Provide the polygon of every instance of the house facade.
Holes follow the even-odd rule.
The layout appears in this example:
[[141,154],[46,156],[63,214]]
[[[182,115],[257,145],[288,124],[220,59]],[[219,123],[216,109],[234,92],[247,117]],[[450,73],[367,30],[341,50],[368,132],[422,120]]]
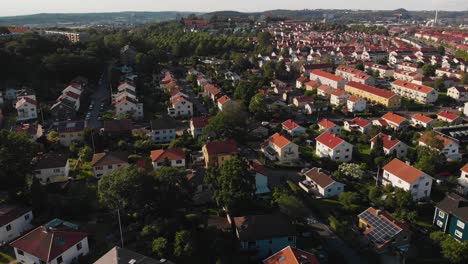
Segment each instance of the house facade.
[[332,178],[326,173],[319,168],[313,168],[305,173],[306,180],[299,183],[299,186],[307,192],[317,194],[321,197],[326,198],[339,196],[344,190],[345,185],[342,183],[336,181]]
[[19,205],[9,204],[2,204],[0,207],[0,240],[1,246],[17,238],[25,232],[31,229],[32,227],[31,221],[33,220],[33,214],[31,209]]
[[153,168],[156,170],[163,166],[174,167],[184,168],[186,164],[185,154],[183,150],[184,149],[178,148],[174,149],[170,149],[166,150],[162,149],[156,150],[151,151],[151,154],[150,154],[152,162]]
[[205,163],[205,167],[214,166],[221,166],[225,161],[229,160],[238,153],[237,147],[237,143],[231,139],[223,141],[217,141],[207,142],[202,148],[202,152],[204,157]]
[[98,153],[94,154],[91,163],[93,170],[94,177],[98,179],[110,173],[123,166],[128,164],[128,157],[130,155],[126,152],[111,152],[107,153],[103,152],[104,153]]
[[320,70],[312,70],[310,74],[310,80],[318,81],[320,84],[324,85],[328,85],[334,88],[335,89],[343,89],[347,81],[343,78],[339,76]]
[[265,142],[263,142],[261,146],[261,150],[265,155],[269,159],[273,161],[286,162],[290,162],[299,159],[299,146],[288,139],[282,135],[277,133],[268,138]]
[[421,103],[427,104],[436,102],[438,98],[438,91],[433,88],[428,86],[415,84],[410,82],[399,80],[397,80],[392,83],[392,91],[397,94],[401,96],[415,101]]
[[160,118],[152,120],[150,123],[151,129],[150,135],[153,141],[157,143],[167,143],[175,139],[176,137],[176,130],[177,126],[176,122],[173,118],[166,116]]
[[388,108],[398,108],[401,104],[401,100],[400,96],[390,91],[381,89],[371,86],[360,83],[354,82],[348,82],[345,87],[344,90],[352,95],[356,95],[366,99],[368,102],[382,105]]
[[49,184],[51,183],[68,181],[68,179],[70,168],[68,159],[68,155],[62,154],[44,154],[40,156],[39,155],[37,163],[35,167],[35,171],[34,176],[43,184]]
[[335,161],[347,162],[352,160],[353,145],[345,141],[336,135],[329,132],[325,132],[316,138],[316,154],[320,157],[327,157]]
[[464,241],[468,241],[468,200],[455,193],[449,193],[444,199],[435,206],[435,210],[433,220],[433,225],[434,225],[445,233],[448,234],[457,240],[462,242]]

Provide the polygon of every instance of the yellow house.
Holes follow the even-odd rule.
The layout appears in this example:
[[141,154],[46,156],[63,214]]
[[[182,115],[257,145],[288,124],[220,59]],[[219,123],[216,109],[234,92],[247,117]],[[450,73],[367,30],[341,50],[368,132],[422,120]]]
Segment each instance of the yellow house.
[[233,140],[225,140],[227,141],[210,142],[206,143],[202,148],[204,158],[206,167],[213,166],[221,166],[225,161],[230,160],[233,156],[237,154],[237,143]]
[[400,107],[401,103],[401,97],[390,91],[378,88],[364,84],[352,81],[345,84],[345,91],[353,95],[357,95],[366,99],[370,102],[379,104],[389,108],[396,108]]

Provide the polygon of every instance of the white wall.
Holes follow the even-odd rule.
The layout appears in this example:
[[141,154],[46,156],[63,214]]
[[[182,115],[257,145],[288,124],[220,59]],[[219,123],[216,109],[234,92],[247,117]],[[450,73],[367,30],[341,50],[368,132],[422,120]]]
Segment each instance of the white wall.
[[121,163],[119,164],[115,164],[100,166],[94,166],[93,169],[94,177],[99,178],[112,172],[118,168],[128,163]]
[[[185,167],[186,161],[185,163],[185,159],[180,159],[182,160],[172,160],[170,161],[171,165],[169,166],[174,167]],[[164,162],[165,161],[157,163],[158,162],[153,162],[152,161],[153,167],[155,170],[163,166]]]
[[[35,177],[39,179],[40,179],[41,183],[45,184],[50,183],[58,182],[66,180],[69,174],[69,169],[70,171],[68,159],[67,162],[65,166],[64,167],[50,168],[40,170],[36,170]],[[41,173],[36,173],[39,172]]]
[[432,184],[432,179],[430,176],[426,175],[421,176],[419,179],[410,184],[402,180],[398,177],[384,170],[383,178],[389,182],[387,183],[395,187],[400,188],[407,191],[411,191],[413,196],[413,200],[415,201],[430,197],[430,195]]
[[[0,227],[0,243],[3,244],[7,243],[17,238],[23,233],[28,230],[32,228],[31,222],[33,218],[32,210],[28,212],[15,219],[9,223],[5,224],[5,225]],[[9,225],[11,228],[11,230],[7,231],[6,227]],[[30,218],[26,219],[27,215]]]

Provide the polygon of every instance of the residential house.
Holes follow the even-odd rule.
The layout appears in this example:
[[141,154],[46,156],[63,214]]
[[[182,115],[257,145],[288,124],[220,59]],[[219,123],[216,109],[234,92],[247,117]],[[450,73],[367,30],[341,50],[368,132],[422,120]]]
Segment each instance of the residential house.
[[319,196],[323,198],[335,197],[340,195],[344,190],[345,184],[336,181],[329,175],[319,168],[313,168],[308,171],[304,173],[306,180],[299,182],[299,186],[304,190],[309,193]]
[[413,100],[417,102],[426,104],[435,103],[438,98],[438,94],[437,90],[425,85],[420,85],[413,83],[401,80],[397,80],[392,83],[392,91],[397,94],[403,97]]
[[305,107],[308,104],[312,104],[314,103],[314,99],[313,97],[305,96],[295,96],[293,100],[293,105],[299,108]]
[[305,89],[308,91],[312,91],[316,89],[319,85],[319,83],[317,81],[311,80],[305,83]]
[[49,153],[47,154],[43,154],[38,157],[35,166],[35,178],[39,179],[42,184],[47,184],[51,183],[68,181],[70,167],[68,159],[68,155],[62,154]]
[[437,114],[437,119],[447,122],[451,124],[458,124],[462,122],[462,118],[458,115],[454,113],[446,111],[442,111]]
[[[461,159],[461,155],[459,151],[460,146],[458,142],[445,136],[438,134],[429,132],[422,135],[419,139],[418,144],[421,146],[425,146],[435,150],[443,154],[448,159]],[[434,139],[434,135],[437,140],[436,143]]]
[[269,178],[267,173],[264,169],[261,164],[256,161],[252,161],[251,163],[250,161],[250,166],[251,170],[255,173],[255,194],[256,196],[265,198],[271,194],[271,191],[269,185]]
[[152,160],[153,168],[156,170],[161,167],[164,166],[175,167],[179,167],[184,168],[186,164],[185,154],[182,148],[176,148],[174,149],[170,149],[164,150],[166,149],[153,150],[150,155]]
[[393,77],[394,79],[403,81],[408,82],[412,82],[423,77],[422,73],[415,72],[411,71],[399,70],[395,70]]
[[351,132],[359,132],[363,134],[367,134],[372,128],[372,124],[369,120],[359,117],[357,117],[351,120],[344,121],[344,130]]
[[34,99],[30,98],[32,97],[25,96],[17,101],[15,105],[16,111],[17,109],[17,116],[16,120],[18,121],[22,121],[36,119],[37,117],[37,108],[38,104],[34,95]]
[[64,120],[75,119],[77,115],[76,105],[72,101],[67,98],[62,98],[52,105],[50,109],[51,116],[52,116],[54,120],[62,121]]
[[328,85],[334,88],[335,89],[344,89],[344,87],[347,81],[343,78],[339,76],[320,70],[312,70],[310,74],[310,80],[318,81],[320,84],[324,85]]
[[348,111],[349,112],[353,113],[360,112],[364,112],[366,109],[366,103],[367,103],[365,99],[361,97],[356,95],[353,95],[346,99],[346,107]]
[[327,97],[331,95],[335,89],[332,87],[328,85],[322,85],[317,88],[317,95],[325,97]]
[[192,117],[191,121],[190,122],[190,132],[192,136],[192,137],[196,138],[201,135],[203,134],[203,129],[208,125],[209,119],[210,118],[206,117],[202,116],[203,117]]
[[350,95],[343,90],[336,89],[335,91],[331,93],[330,98],[330,104],[336,106],[340,105],[345,103],[348,97],[350,97]]
[[423,114],[419,113],[412,115],[411,121],[412,125],[417,127],[418,126],[426,128],[432,126],[432,125],[435,121],[431,118]]
[[288,139],[279,133],[276,133],[262,143],[261,147],[261,151],[264,153],[267,158],[273,161],[285,162],[289,162],[294,161],[299,159],[299,146]]
[[226,95],[222,95],[217,101],[217,106],[220,112],[221,111],[226,110],[226,109],[234,107],[236,104],[237,103],[228,96]]
[[18,133],[24,133],[29,137],[30,141],[35,142],[38,138],[42,137],[44,132],[42,128],[42,125],[38,124],[21,124],[14,128],[14,130]]
[[333,134],[340,134],[341,132],[341,127],[337,125],[333,122],[326,118],[325,118],[318,122],[317,124],[319,128],[319,131],[323,131],[332,133]]
[[77,142],[82,142],[83,140],[83,132],[85,125],[84,126],[84,121],[61,121],[63,122],[59,122],[57,131],[59,137],[59,141],[61,145],[69,147],[72,143]]
[[104,120],[103,123],[103,127],[100,132],[105,135],[115,137],[121,138],[124,137],[129,137],[132,135],[133,125],[131,120],[129,119],[123,119],[117,120],[113,119],[115,120]]
[[435,206],[435,210],[433,220],[433,225],[435,225],[439,228],[445,233],[451,236],[457,240],[463,242],[468,241],[468,200],[460,195],[453,193],[449,193],[444,199]]
[[229,139],[224,141],[215,141],[207,142],[202,148],[202,152],[204,157],[205,163],[205,167],[214,166],[221,166],[226,161],[231,159],[234,155],[238,154],[237,144],[233,139]]
[[353,145],[347,142],[336,135],[329,132],[324,132],[316,138],[316,153],[320,158],[327,157],[331,159],[331,160],[343,162],[348,162],[352,160]]
[[80,258],[89,253],[88,238],[88,234],[84,232],[79,231],[77,225],[57,219],[54,219],[46,224],[38,227],[21,237],[10,243],[10,246],[13,247],[17,261],[21,263],[34,263],[57,264],[62,263],[67,264],[80,262]]
[[348,81],[352,81],[364,84],[370,85],[374,85],[375,83],[375,79],[371,76],[370,76],[363,72],[355,68],[348,66],[344,65],[340,65],[336,70],[336,75],[340,76],[344,78]]
[[91,163],[93,170],[93,174],[95,178],[100,178],[110,173],[123,166],[128,164],[128,158],[129,154],[126,152],[120,151],[118,152],[111,152],[105,153],[107,152],[98,153],[94,154]]
[[177,123],[172,117],[164,116],[157,119],[152,120],[150,123],[151,128],[151,132],[150,134],[152,139],[157,143],[167,143],[175,139],[176,135]]
[[117,246],[115,246],[100,258],[93,264],[175,264],[165,259],[156,260],[149,257],[130,250],[125,248],[121,248]]
[[468,100],[468,87],[462,86],[453,86],[447,89],[447,96],[452,98],[460,102],[467,102]]
[[344,90],[352,95],[356,95],[366,99],[368,102],[382,105],[388,108],[396,108],[400,107],[401,99],[399,95],[397,95],[390,91],[359,83],[351,81],[346,84]]
[[172,106],[168,108],[168,115],[172,117],[183,117],[192,116],[193,114],[193,104],[190,99],[186,96],[182,94],[183,95],[176,95],[170,98],[171,105]]
[[301,89],[305,88],[306,84],[309,80],[309,78],[305,76],[302,76],[297,79],[296,80],[296,88]]
[[460,169],[461,173],[461,175],[458,179],[458,184],[459,184],[461,188],[461,192],[465,197],[468,193],[468,163],[467,163]]
[[143,109],[143,103],[139,103],[138,100],[134,99],[127,95],[124,95],[120,100],[116,101],[114,105],[116,111],[116,115],[125,115],[129,114],[131,116],[136,119],[140,119],[143,118],[144,114]]
[[385,65],[373,64],[368,64],[370,65],[365,65],[365,69],[367,70],[369,69],[376,73],[376,70],[379,74],[379,78],[386,78],[393,77],[394,73],[394,69],[389,67]]
[[250,258],[257,259],[264,259],[274,252],[276,252],[288,246],[296,247],[296,231],[290,220],[286,215],[280,214],[271,214],[269,215],[250,215],[238,217],[234,217],[232,221],[234,223],[236,235],[240,242],[241,246],[241,250],[248,253]]
[[31,209],[20,205],[10,204],[6,204],[4,203],[0,205],[0,242],[2,246],[9,242],[17,238],[26,231],[30,230],[32,227],[31,221],[33,220],[33,214]]
[[406,157],[408,149],[408,145],[397,139],[383,133],[380,133],[374,137],[370,140],[371,144],[371,150],[374,149],[378,137],[382,138],[383,147],[383,151],[385,155],[395,155],[399,158],[403,158]]
[[386,123],[389,127],[395,130],[400,130],[408,126],[409,125],[409,121],[405,118],[392,112],[389,112],[384,115],[380,118],[387,122]]
[[411,237],[411,232],[409,228],[406,224],[397,221],[393,219],[390,213],[370,207],[358,215],[359,221],[359,228],[363,230],[363,235],[365,236],[376,252],[381,253],[391,250],[392,247],[402,251],[406,251],[408,250]]
[[306,129],[298,124],[294,121],[290,119],[285,121],[282,124],[282,129],[284,130],[290,135],[294,137],[294,136],[298,136],[304,134],[306,131]]
[[300,249],[291,247],[292,246],[287,246],[287,247],[275,253],[264,260],[263,259],[263,264],[276,264],[280,263],[287,264],[319,264],[319,262],[314,254]]
[[410,191],[412,195],[414,201],[416,201],[430,198],[431,189],[432,185],[432,177],[420,170],[396,158],[390,162],[383,167],[383,184],[387,185],[388,184],[392,185],[393,187],[400,188],[406,191]]

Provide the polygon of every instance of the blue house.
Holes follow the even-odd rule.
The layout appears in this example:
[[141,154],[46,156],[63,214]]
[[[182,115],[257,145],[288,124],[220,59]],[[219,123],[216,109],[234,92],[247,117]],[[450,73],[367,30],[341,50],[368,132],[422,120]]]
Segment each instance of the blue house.
[[274,253],[279,251],[287,246],[296,247],[296,231],[289,218],[283,214],[271,214],[269,215],[252,215],[240,217],[234,217],[233,220],[236,230],[236,234],[241,244],[241,249],[248,254],[250,259],[264,259]]
[[255,174],[255,180],[256,188],[255,195],[259,197],[266,198],[271,194],[271,189],[270,191],[268,177],[266,172],[263,168],[262,165],[254,161],[254,162],[251,163],[251,167],[253,170]]
[[433,224],[440,228],[443,232],[448,234],[454,238],[460,241],[468,241],[468,200],[455,193],[450,193],[440,202],[436,206],[433,220]]

